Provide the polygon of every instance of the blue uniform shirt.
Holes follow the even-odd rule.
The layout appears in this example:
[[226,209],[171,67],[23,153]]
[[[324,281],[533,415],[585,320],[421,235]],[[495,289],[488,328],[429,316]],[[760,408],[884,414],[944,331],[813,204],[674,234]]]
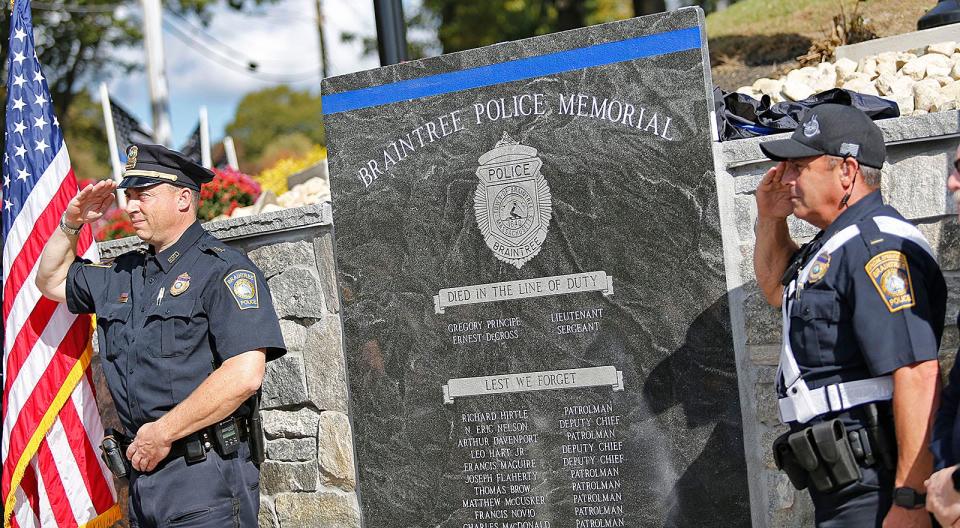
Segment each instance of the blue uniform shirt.
[[109,266],[78,259],[70,266],[66,283],[67,306],[74,313],[96,313],[102,365],[121,423],[129,433],[135,434],[141,425],[156,420],[190,395],[215,368],[231,357],[265,347],[268,360],[284,355],[285,347],[269,290],[260,270],[244,255],[209,235],[197,221],[172,246],[157,254],[150,251],[134,251],[118,256]]
[[[934,430],[932,434],[931,450],[935,458],[935,469],[937,470],[960,463],[960,362],[956,362],[955,356],[955,362],[949,374],[949,380],[941,395],[940,405],[935,418]],[[960,328],[960,314],[958,314],[957,321],[958,328]]]
[[803,378],[811,389],[837,383],[865,379],[889,374],[898,368],[918,362],[937,359],[945,312],[946,290],[944,279],[937,263],[921,246],[910,240],[878,230],[872,219],[880,215],[904,219],[894,208],[883,204],[880,192],[874,192],[848,208],[803,251],[804,266],[831,236],[850,225],[859,225],[862,234],[848,241],[827,257],[822,256],[812,270],[791,310],[789,339]]

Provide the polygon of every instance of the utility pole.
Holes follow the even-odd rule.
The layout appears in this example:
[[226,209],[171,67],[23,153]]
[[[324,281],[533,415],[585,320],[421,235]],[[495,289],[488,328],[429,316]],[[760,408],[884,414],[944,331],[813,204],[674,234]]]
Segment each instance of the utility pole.
[[319,45],[321,72],[321,78],[325,78],[329,76],[327,51],[325,43],[324,28],[323,30],[324,18],[322,4],[322,0],[315,0],[317,16],[317,21]]
[[172,133],[171,129],[168,86],[166,77],[161,25],[162,21],[162,8],[160,0],[141,0],[144,13],[144,38],[147,61],[147,69],[154,135],[154,141],[161,145],[170,146]]
[[405,24],[401,0],[374,0],[374,8],[378,41],[378,48],[381,66],[400,63],[408,60]]

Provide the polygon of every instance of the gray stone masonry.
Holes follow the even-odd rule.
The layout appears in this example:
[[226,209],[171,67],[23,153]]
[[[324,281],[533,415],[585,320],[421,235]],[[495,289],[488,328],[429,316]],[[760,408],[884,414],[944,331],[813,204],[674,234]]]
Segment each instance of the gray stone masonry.
[[[261,469],[261,510],[259,522],[261,528],[359,528],[360,523],[350,421],[347,415],[346,387],[331,232],[333,222],[329,203],[253,216],[209,223],[204,227],[223,241],[245,252],[264,273],[269,284],[288,351],[285,356],[268,364],[264,381],[261,407],[266,439],[267,459]],[[136,237],[99,244],[103,258],[112,258],[139,245]]]
[[[797,527],[813,525],[812,506],[806,493],[794,490],[786,477],[775,469],[770,451],[771,441],[785,429],[779,423],[773,385],[776,372],[781,334],[779,312],[767,305],[756,284],[752,260],[755,240],[753,230],[756,213],[754,190],[762,175],[772,164],[761,155],[759,144],[785,135],[717,143],[714,147],[726,264],[744,430],[744,441],[749,477],[753,526],[758,527]],[[877,122],[887,140],[888,158],[883,170],[882,192],[886,201],[899,209],[903,215],[920,227],[937,253],[952,293],[949,300],[941,357],[945,370],[952,364],[958,340],[954,322],[960,301],[960,230],[956,218],[956,207],[945,188],[945,180],[954,149],[960,139],[960,113],[952,111]],[[808,224],[791,218],[790,229],[796,240],[807,241],[817,230]]]

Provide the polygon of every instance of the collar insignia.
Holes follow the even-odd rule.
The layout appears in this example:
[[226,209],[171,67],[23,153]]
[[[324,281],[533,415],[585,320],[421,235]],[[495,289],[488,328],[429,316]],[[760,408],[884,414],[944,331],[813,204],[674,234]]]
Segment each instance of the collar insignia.
[[167,260],[171,264],[175,262],[179,257],[180,255],[179,251],[175,251],[174,253],[169,256]]
[[172,296],[177,296],[181,294],[187,290],[190,284],[191,276],[187,273],[181,273],[175,280],[169,291]]
[[117,300],[121,303],[125,303],[127,302],[129,298],[129,294],[126,292],[122,292]]

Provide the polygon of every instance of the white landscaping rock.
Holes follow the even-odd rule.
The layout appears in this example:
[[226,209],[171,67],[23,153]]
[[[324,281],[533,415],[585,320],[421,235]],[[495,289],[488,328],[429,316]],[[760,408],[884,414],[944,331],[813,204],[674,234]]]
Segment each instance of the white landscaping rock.
[[960,60],[955,60],[950,74],[951,78],[955,79],[956,80],[960,80]]
[[909,61],[900,69],[900,73],[905,76],[908,76],[918,81],[923,79],[926,75],[927,66],[926,61],[923,57],[918,57]]
[[846,81],[857,71],[857,63],[851,59],[845,58],[840,58],[835,64],[836,71],[838,79],[838,84]]
[[825,63],[821,63],[816,66],[816,71],[812,79],[811,87],[813,88],[815,94],[835,88],[837,83],[837,74],[835,65],[826,61]]
[[878,96],[880,95],[873,83],[870,81],[859,79],[854,79],[843,84],[842,88],[863,94]]
[[875,56],[871,56],[863,58],[859,61],[858,68],[858,72],[866,74],[872,79],[878,75],[877,68],[877,60]]
[[919,82],[914,86],[915,106],[915,111],[934,112],[944,111],[952,102],[955,108],[956,104],[955,101],[951,101],[948,97],[941,93],[939,83],[932,79],[926,79]]
[[952,68],[954,64],[948,56],[937,54],[924,55],[927,61],[927,66],[926,73],[927,77],[932,77],[949,76]]
[[760,78],[752,85],[751,89],[762,94],[771,96],[775,94],[779,94],[783,88],[784,80],[778,79]]
[[808,98],[816,93],[813,88],[801,81],[788,79],[784,84],[782,91],[783,96],[792,101],[800,101]]
[[953,81],[953,82],[941,88],[941,93],[948,98],[960,103],[960,81]]
[[953,41],[947,41],[943,42],[929,45],[927,48],[927,53],[934,53],[949,56],[957,51],[957,42]]
[[897,52],[884,52],[877,56],[877,71],[879,76],[888,75],[895,75],[899,68],[897,64]]

